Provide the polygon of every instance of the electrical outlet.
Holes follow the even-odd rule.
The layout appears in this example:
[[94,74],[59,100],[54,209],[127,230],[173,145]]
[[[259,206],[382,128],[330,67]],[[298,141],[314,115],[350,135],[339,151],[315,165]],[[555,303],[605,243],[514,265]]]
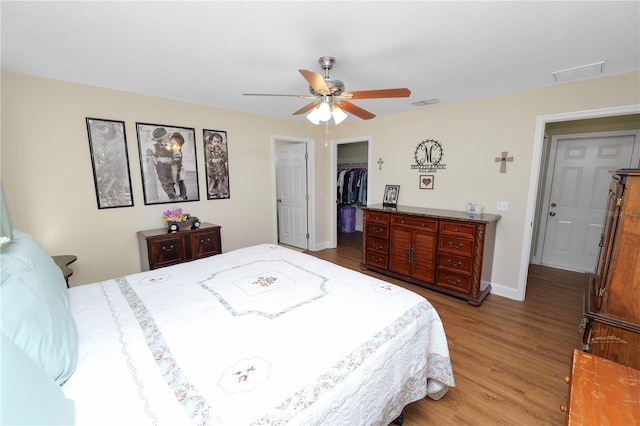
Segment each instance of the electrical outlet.
[[498,201],[497,204],[496,209],[499,211],[507,211],[508,209],[508,202],[506,201]]

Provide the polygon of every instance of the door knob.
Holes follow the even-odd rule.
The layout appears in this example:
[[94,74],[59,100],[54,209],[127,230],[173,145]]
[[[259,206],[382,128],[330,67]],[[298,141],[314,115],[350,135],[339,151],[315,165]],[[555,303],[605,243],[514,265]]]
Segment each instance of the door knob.
[[555,207],[558,205],[555,203],[551,203],[551,207]]
[[554,212],[550,212],[549,215],[553,217],[554,216],[557,214]]
[[282,200],[281,199],[277,199],[277,202],[282,202]]

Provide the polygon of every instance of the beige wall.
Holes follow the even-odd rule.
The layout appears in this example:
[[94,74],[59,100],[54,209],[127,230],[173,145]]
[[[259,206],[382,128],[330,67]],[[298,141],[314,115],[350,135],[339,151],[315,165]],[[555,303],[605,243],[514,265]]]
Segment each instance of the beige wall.
[[[464,102],[426,107],[410,112],[377,118],[370,121],[351,122],[348,126],[338,127],[337,138],[347,139],[363,135],[371,135],[371,158],[385,160],[381,172],[375,164],[369,166],[369,203],[381,203],[385,184],[401,185],[399,204],[457,210],[465,210],[467,201],[476,201],[484,206],[485,212],[501,214],[502,218],[498,224],[492,280],[494,292],[517,299],[517,294],[522,248],[526,242],[524,233],[533,156],[533,151],[537,118],[541,116],[635,104],[640,104],[640,73],[630,73],[616,76],[554,86],[542,89]],[[435,190],[420,190],[418,184],[419,173],[409,167],[414,163],[413,154],[417,144],[423,139],[436,139],[443,145],[445,169],[435,173]],[[515,160],[507,164],[507,174],[499,173],[500,165],[493,159],[505,151]],[[496,201],[509,201],[509,210],[504,212],[496,211]]]
[[[168,208],[180,207],[204,221],[222,225],[222,245],[224,251],[259,243],[273,242],[271,198],[271,134],[309,137],[317,128],[312,125],[182,102],[3,72],[2,77],[2,105],[1,176],[6,199],[14,227],[32,234],[53,254],[76,254],[80,258],[73,266],[72,285],[83,284],[139,271],[140,265],[136,235],[136,231],[162,227],[161,214]],[[200,192],[200,201],[144,206],[135,122],[164,124],[195,128]],[[133,188],[134,207],[98,210],[96,200],[85,117],[125,121],[131,179]],[[224,200],[206,200],[202,134],[202,128],[227,130],[229,145],[231,198]]]
[[[336,206],[331,199],[330,147],[324,147],[324,127],[187,103],[3,72],[2,77],[2,183],[14,226],[35,235],[52,254],[75,253],[81,258],[74,266],[73,284],[81,284],[138,271],[139,261],[135,231],[161,226],[161,214],[169,205],[145,206],[143,202],[135,122],[167,124],[195,128],[198,146],[201,201],[179,204],[187,211],[203,219],[223,226],[223,247],[225,251],[252,244],[273,241],[272,163],[270,141],[273,135],[315,139],[315,210],[316,246],[323,247],[331,240],[331,209]],[[381,202],[384,184],[401,184],[400,204],[459,210],[465,209],[467,201],[476,201],[484,205],[486,212],[495,213],[496,201],[509,201],[509,206],[498,226],[492,281],[497,293],[512,297],[518,284],[520,257],[525,239],[524,232],[536,123],[538,116],[640,103],[640,73],[632,73],[453,104],[442,104],[366,121],[352,119],[331,129],[331,140],[370,138],[370,158],[384,160],[383,170],[372,164],[369,175],[369,203]],[[126,125],[135,207],[104,210],[97,209],[84,117],[124,120]],[[201,146],[202,127],[227,130],[229,141],[231,198],[227,200],[206,201]],[[435,173],[435,190],[429,191],[418,189],[418,172],[411,169],[415,147],[422,139],[437,139],[443,145],[445,169]],[[504,150],[514,157],[506,174],[499,174],[499,165],[493,159]],[[363,106],[375,112],[374,101]]]

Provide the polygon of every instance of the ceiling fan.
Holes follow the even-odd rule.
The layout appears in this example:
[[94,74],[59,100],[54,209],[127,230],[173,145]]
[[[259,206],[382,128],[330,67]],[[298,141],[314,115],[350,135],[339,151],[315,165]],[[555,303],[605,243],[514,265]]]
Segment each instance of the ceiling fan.
[[350,102],[350,100],[380,98],[390,98],[409,97],[411,93],[408,88],[400,88],[358,91],[344,91],[345,87],[342,81],[330,78],[329,73],[335,62],[335,58],[328,56],[319,57],[319,62],[326,75],[307,70],[299,69],[299,71],[309,84],[310,95],[262,94],[243,94],[247,96],[288,96],[314,100],[291,115],[297,115],[312,111],[306,116],[312,123],[317,124],[321,121],[328,121],[333,117],[337,125],[347,117],[346,111],[362,119],[368,120],[374,118],[374,114]]

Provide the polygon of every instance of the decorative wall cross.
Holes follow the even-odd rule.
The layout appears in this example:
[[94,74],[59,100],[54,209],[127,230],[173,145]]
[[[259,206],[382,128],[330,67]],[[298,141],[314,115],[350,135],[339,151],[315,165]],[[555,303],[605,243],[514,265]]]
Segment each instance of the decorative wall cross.
[[382,170],[382,164],[385,162],[381,159],[383,158],[379,158],[379,161],[378,159],[377,163],[379,166],[379,170]]
[[501,162],[500,173],[506,173],[506,162],[513,162],[513,157],[507,157],[508,152],[507,151],[503,151],[501,157],[495,157],[495,162]]

